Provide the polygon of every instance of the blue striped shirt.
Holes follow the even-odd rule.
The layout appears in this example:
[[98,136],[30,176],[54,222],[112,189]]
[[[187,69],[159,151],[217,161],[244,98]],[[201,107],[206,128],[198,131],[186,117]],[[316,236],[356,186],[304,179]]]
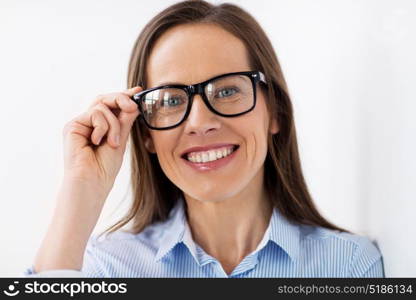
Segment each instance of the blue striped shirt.
[[[384,271],[381,254],[375,245],[366,237],[322,228],[296,224],[290,222],[275,208],[263,238],[256,249],[245,257],[235,268],[231,274],[226,274],[218,260],[208,254],[194,241],[185,215],[183,199],[180,199],[171,211],[167,220],[149,225],[140,234],[135,234],[119,231],[100,238],[91,237],[86,249],[81,276],[92,277],[208,277],[240,278],[269,277],[384,277]],[[48,271],[39,273],[48,275]],[[31,274],[30,270],[25,274]]]

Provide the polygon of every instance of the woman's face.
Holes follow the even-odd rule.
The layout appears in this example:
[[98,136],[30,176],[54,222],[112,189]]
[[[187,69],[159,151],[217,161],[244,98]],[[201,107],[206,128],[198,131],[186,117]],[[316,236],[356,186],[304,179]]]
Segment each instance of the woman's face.
[[[276,121],[270,121],[263,93],[257,83],[257,106],[251,111],[238,117],[228,118],[214,114],[205,105],[200,95],[195,95],[191,111],[186,121],[176,128],[165,130],[150,130],[150,138],[145,141],[148,150],[157,153],[159,162],[166,176],[189,197],[202,201],[221,201],[261,187],[263,183],[263,166],[267,152],[267,135],[277,133],[278,129]],[[220,27],[210,24],[187,24],[173,27],[159,38],[150,55],[146,71],[148,87],[156,87],[168,82],[182,83],[188,85],[204,81],[220,74],[251,70],[247,52],[243,42]],[[236,145],[239,147],[229,156],[218,159],[214,162],[202,164],[194,163],[186,159],[186,154],[192,147],[203,147],[204,151],[191,151],[195,161],[197,156],[210,158],[214,150],[226,154],[226,149]]]

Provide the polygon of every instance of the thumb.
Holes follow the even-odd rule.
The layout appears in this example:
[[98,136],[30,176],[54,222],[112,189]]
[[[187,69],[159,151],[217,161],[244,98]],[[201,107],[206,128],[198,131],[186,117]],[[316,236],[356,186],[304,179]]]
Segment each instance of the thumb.
[[[125,145],[127,142],[128,136],[132,126],[134,122],[140,114],[137,104],[133,101],[135,108],[134,111],[127,112],[122,110],[119,115],[118,117],[120,124],[120,145]],[[124,93],[131,97],[135,94],[143,90],[142,87],[138,86],[127,90]]]
[[128,89],[123,92],[125,94],[129,96],[130,97],[131,97],[135,94],[143,90],[144,89],[140,86],[135,86],[137,87],[133,87]]

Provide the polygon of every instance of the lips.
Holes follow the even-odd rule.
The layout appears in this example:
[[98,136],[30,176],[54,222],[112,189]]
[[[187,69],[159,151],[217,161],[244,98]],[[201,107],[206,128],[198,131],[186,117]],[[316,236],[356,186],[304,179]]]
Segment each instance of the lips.
[[187,157],[189,153],[201,152],[208,151],[221,148],[230,147],[234,150],[235,150],[240,146],[237,144],[222,143],[220,144],[213,144],[205,146],[199,146],[186,149],[181,155],[182,158],[187,160]]
[[214,145],[210,145],[205,147],[197,147],[191,148],[184,152],[181,157],[184,163],[188,166],[195,171],[203,173],[222,169],[233,161],[238,154],[239,145],[235,144],[218,144]]

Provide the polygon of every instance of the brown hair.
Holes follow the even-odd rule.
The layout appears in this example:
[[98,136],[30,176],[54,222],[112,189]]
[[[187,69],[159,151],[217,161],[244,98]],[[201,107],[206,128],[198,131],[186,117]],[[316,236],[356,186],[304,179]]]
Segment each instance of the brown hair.
[[[330,223],[319,213],[314,204],[303,177],[299,155],[292,106],[287,87],[280,65],[272,45],[265,33],[255,19],[248,13],[238,6],[227,3],[215,5],[202,1],[191,1],[180,2],[170,6],[155,16],[144,28],[137,39],[131,54],[128,73],[128,88],[140,85],[146,89],[146,63],[156,40],[166,31],[176,25],[185,24],[205,23],[218,25],[243,41],[249,53],[251,67],[264,73],[268,83],[266,92],[267,106],[272,115],[277,119],[280,129],[278,133],[274,135],[269,134],[268,141],[268,151],[265,163],[265,187],[270,200],[286,218],[297,223],[315,226],[319,226],[335,230],[346,231]],[[113,232],[132,221],[132,231],[137,234],[148,225],[166,219],[171,209],[182,194],[181,190],[172,183],[163,172],[155,154],[149,153],[144,146],[143,137],[148,136],[149,132],[142,120],[139,117],[132,127],[130,138],[131,144],[131,176],[133,196],[133,202],[128,212],[122,219],[106,231]]]

